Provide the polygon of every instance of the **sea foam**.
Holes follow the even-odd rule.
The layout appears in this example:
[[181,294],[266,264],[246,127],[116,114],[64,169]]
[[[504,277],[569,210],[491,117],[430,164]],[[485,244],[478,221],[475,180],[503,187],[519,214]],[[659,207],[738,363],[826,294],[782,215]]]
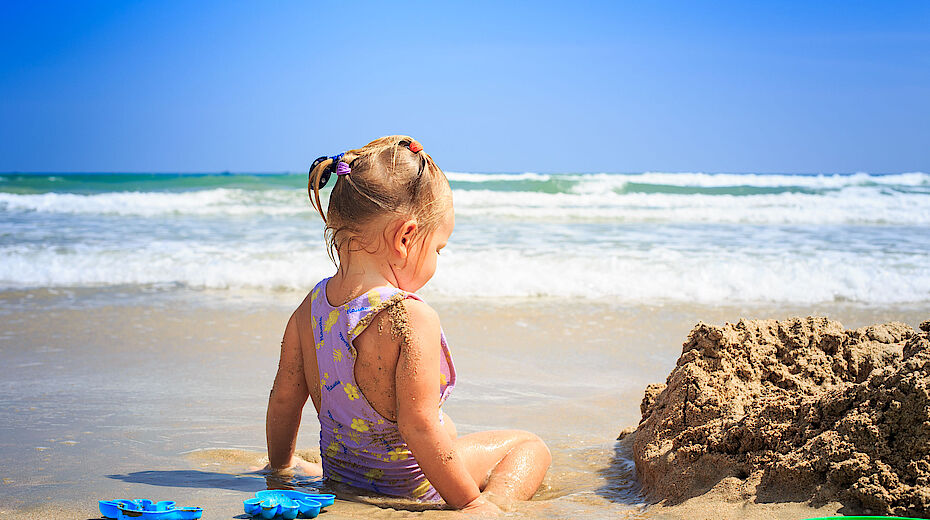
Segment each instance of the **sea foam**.
[[197,191],[173,192],[109,192],[94,194],[61,193],[23,194],[0,193],[0,211],[30,211],[47,213],[150,216],[161,215],[249,215],[256,214],[295,215],[307,210],[306,195],[290,190],[266,190],[262,191],[222,188]]
[[[930,301],[930,268],[920,255],[902,253],[867,256],[844,251],[766,253],[749,249],[685,251],[659,247],[641,251],[604,251],[593,255],[591,250],[538,252],[493,247],[458,250],[452,243],[443,253],[437,274],[426,289],[426,294],[446,297],[503,298],[570,297],[629,303],[657,301],[705,302],[776,302],[805,303],[843,301],[870,303],[908,303]],[[81,247],[68,249],[36,247],[0,250],[1,285],[8,287],[121,285],[126,284],[175,284],[189,287],[221,289],[306,290],[335,270],[319,246],[297,243],[231,243],[226,247],[207,247],[194,243],[163,241],[140,247]]]
[[[579,189],[573,192],[545,193],[530,191],[501,191],[489,189],[457,189],[453,191],[457,216],[480,216],[516,220],[544,220],[644,222],[699,222],[773,224],[865,224],[930,225],[930,195],[922,193],[912,193],[861,186],[850,187],[818,194],[790,192],[744,196],[724,194],[617,193],[608,189]],[[314,215],[305,193],[294,190],[272,189],[262,191],[221,188],[198,191],[180,192],[111,192],[95,194],[55,193],[31,194],[0,193],[0,212],[29,212],[94,215],[140,216],[178,215],[223,216],[275,215],[287,216]]]

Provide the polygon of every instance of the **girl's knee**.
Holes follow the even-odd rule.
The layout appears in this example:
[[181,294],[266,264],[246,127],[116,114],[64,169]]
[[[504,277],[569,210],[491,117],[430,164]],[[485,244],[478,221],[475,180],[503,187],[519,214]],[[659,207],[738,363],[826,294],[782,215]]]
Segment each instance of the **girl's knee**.
[[536,439],[532,442],[535,448],[539,453],[540,460],[545,462],[547,466],[551,463],[551,453],[548,447],[543,440],[536,436]]
[[529,432],[522,432],[525,436],[525,441],[527,442],[538,443],[544,447],[548,450],[544,441],[537,435],[533,433]]
[[551,462],[551,453],[548,447],[542,439],[538,435],[525,431],[519,431],[519,446],[525,447],[525,449],[532,450],[540,461],[545,461],[547,465]]

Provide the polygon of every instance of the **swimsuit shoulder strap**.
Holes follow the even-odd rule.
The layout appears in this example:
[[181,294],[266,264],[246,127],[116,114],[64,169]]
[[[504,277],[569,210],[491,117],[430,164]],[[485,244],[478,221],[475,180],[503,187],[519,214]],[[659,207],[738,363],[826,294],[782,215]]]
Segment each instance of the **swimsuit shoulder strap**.
[[348,332],[350,342],[360,335],[368,326],[378,313],[407,298],[416,296],[403,290],[392,287],[379,287],[370,290],[363,295],[353,300],[344,306]]

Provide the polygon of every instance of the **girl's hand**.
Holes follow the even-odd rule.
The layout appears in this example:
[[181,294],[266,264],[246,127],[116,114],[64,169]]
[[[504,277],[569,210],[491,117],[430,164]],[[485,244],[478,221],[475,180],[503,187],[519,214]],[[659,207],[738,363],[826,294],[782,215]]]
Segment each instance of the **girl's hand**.
[[292,459],[290,466],[286,469],[298,476],[322,476],[323,474],[322,465],[319,463],[311,462],[295,455]]
[[252,468],[253,471],[257,471],[263,473],[278,475],[297,476],[322,476],[323,473],[321,464],[308,461],[294,454],[286,467],[277,469],[273,469],[270,464],[266,464],[263,468]]

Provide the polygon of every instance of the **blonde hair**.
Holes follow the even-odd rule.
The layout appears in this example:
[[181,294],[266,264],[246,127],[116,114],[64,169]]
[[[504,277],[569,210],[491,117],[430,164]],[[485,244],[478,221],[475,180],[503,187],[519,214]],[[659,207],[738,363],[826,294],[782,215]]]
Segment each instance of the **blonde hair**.
[[[413,138],[401,134],[377,139],[360,148],[348,151],[337,161],[346,163],[352,171],[344,175],[335,175],[335,184],[330,195],[328,209],[324,214],[320,198],[321,179],[337,170],[332,157],[314,165],[309,173],[308,194],[312,205],[319,213],[325,224],[325,236],[330,257],[335,264],[340,246],[348,247],[352,241],[364,235],[365,228],[373,221],[386,216],[413,217],[417,222],[417,240],[427,236],[438,227],[451,204],[449,183],[441,169]],[[366,248],[368,244],[362,243],[361,247]]]

